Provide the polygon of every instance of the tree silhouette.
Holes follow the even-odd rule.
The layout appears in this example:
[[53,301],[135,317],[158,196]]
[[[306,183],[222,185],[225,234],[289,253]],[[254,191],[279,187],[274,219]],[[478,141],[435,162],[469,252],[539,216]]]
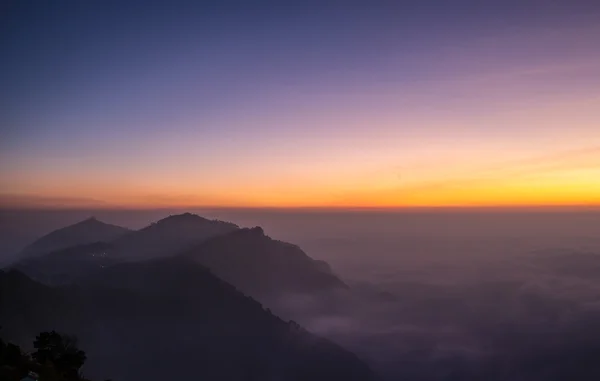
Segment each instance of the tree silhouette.
[[43,332],[38,335],[34,342],[34,347],[36,351],[32,353],[32,357],[41,364],[52,363],[57,371],[68,377],[77,378],[79,370],[87,358],[84,351],[80,350],[77,346],[77,341],[75,337],[60,334],[55,331]]
[[20,347],[12,343],[8,343],[4,350],[4,361],[7,365],[16,367],[20,366],[22,362],[22,358],[21,351]]
[[5,342],[0,336],[0,380],[3,380],[12,377],[7,370],[12,369],[18,373],[20,369],[19,368],[23,365],[26,360],[23,355],[19,346],[16,345],[9,342]]

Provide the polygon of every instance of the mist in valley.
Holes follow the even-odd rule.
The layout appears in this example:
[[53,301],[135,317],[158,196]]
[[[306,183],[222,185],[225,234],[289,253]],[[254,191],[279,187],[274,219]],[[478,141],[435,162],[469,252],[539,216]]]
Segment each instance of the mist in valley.
[[[358,355],[384,380],[530,380],[597,379],[600,373],[597,361],[600,351],[600,214],[594,211],[444,211],[440,212],[233,210],[191,210],[205,217],[234,222],[241,227],[261,226],[268,237],[297,245],[313,259],[326,262],[330,271],[341,279],[347,287],[317,293],[285,292],[265,296],[251,295],[283,320],[293,319],[312,333],[327,338]],[[139,229],[154,220],[180,211],[153,210],[135,211],[2,211],[3,247],[17,246],[21,237],[35,237],[92,215],[108,223]],[[5,251],[3,257],[7,263],[14,253]],[[21,234],[11,233],[6,226]]]

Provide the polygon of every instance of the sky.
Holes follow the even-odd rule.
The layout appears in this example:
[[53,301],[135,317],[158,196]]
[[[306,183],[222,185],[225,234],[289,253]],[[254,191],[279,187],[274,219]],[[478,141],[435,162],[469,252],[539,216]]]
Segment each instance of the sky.
[[12,0],[0,7],[0,205],[142,207],[184,206],[285,207],[358,207],[600,205],[600,3],[592,1],[306,1],[302,2],[268,1],[51,1]]

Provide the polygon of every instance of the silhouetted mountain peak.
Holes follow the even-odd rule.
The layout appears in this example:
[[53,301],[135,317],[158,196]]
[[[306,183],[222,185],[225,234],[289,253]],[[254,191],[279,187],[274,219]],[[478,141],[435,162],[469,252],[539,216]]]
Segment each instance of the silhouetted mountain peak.
[[198,226],[211,225],[211,224],[215,225],[219,224],[228,225],[232,227],[238,228],[238,226],[232,223],[216,220],[211,220],[198,215],[191,213],[187,212],[182,214],[171,215],[160,220],[150,225],[149,227],[157,226],[180,225]]
[[103,222],[92,216],[91,217],[73,224],[53,231],[41,237],[21,251],[21,255],[26,257],[44,254],[74,246],[89,244],[99,242],[110,242],[130,232],[129,229]]
[[171,215],[160,220],[156,223],[163,223],[177,221],[177,222],[182,221],[188,222],[189,221],[209,221],[209,220],[196,214],[195,214],[187,212],[181,214]]
[[70,226],[94,226],[111,225],[109,224],[101,221],[94,216],[90,217]]
[[60,229],[58,229],[54,232],[60,231],[64,231],[71,230],[79,228],[102,228],[106,227],[111,228],[115,227],[119,229],[127,231],[128,229],[101,221],[94,216],[90,216],[90,217]]
[[182,250],[192,245],[200,243],[210,238],[235,231],[240,228],[232,223],[216,220],[210,220],[192,213],[185,213],[169,216],[147,226],[140,230],[124,236],[114,243],[125,257],[134,258],[146,258],[176,255]]
[[264,231],[261,227],[257,226],[250,229],[251,232],[255,234],[263,236],[264,235]]
[[257,227],[247,228],[243,228],[234,233],[235,234],[239,236],[245,236],[264,237],[270,240],[270,237],[266,236],[262,227],[256,226]]

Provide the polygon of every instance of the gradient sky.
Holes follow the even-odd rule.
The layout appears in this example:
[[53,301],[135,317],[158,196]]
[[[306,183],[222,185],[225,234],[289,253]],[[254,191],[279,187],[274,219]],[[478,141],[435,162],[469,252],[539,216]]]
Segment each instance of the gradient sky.
[[600,3],[592,1],[403,1],[271,2],[91,1],[14,1],[0,6],[0,192],[4,204],[140,206],[439,206],[600,204]]

